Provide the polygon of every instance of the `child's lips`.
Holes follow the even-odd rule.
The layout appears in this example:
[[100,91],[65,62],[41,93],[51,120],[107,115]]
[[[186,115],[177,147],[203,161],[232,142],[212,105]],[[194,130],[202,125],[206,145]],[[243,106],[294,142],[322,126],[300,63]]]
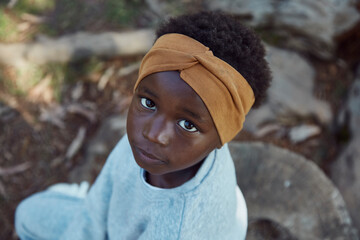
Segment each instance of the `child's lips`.
[[138,154],[142,161],[148,164],[162,165],[167,163],[166,162],[162,160],[158,157],[154,155],[151,153],[147,152],[141,148],[135,147],[135,148],[138,153]]

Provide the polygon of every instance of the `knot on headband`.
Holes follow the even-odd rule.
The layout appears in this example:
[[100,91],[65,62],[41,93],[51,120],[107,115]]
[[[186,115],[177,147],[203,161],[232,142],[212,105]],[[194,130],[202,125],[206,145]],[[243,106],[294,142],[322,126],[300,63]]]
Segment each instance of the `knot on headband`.
[[246,114],[247,114],[254,102],[254,95],[250,86],[241,74],[231,66],[222,60],[213,55],[212,51],[201,43],[194,39],[184,35],[172,33],[161,36],[155,43],[148,53],[143,58],[139,72],[139,76],[134,88],[134,91],[142,79],[147,76],[153,73],[167,71],[180,71],[180,77],[199,95],[206,106],[212,118],[220,138],[222,144],[228,142],[242,129]]

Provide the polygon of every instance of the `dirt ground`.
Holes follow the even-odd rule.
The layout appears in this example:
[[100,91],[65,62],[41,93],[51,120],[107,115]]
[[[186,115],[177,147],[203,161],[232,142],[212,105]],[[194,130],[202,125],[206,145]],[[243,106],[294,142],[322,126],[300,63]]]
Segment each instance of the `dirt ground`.
[[[43,190],[52,184],[59,182],[66,182],[70,180],[69,176],[78,166],[83,164],[85,148],[107,117],[116,114],[124,114],[128,106],[133,84],[137,77],[136,73],[121,77],[112,77],[103,90],[98,88],[99,80],[106,70],[112,67],[118,70],[131,63],[138,61],[143,56],[136,56],[125,59],[102,59],[103,65],[98,71],[90,75],[80,76],[75,81],[66,83],[61,87],[61,101],[51,104],[30,100],[25,96],[13,94],[5,90],[4,82],[0,81],[0,239],[16,239],[13,225],[15,208],[21,200],[33,193]],[[239,134],[235,140],[240,141],[266,141],[297,152],[314,161],[327,173],[329,164],[334,160],[350,136],[346,125],[338,126],[335,122],[331,128],[322,126],[321,134],[298,144],[293,144],[288,138],[280,138],[271,134],[261,138],[256,137],[244,131]],[[320,98],[330,102],[335,116],[339,113],[346,97],[346,93],[351,81],[352,67],[358,63],[360,54],[355,51],[342,51],[338,53],[347,54],[341,57],[347,61],[350,67],[345,67],[336,60],[330,61],[325,61],[309,57],[317,72],[315,95]],[[72,155],[69,152],[70,147],[78,135],[80,128],[86,129],[84,140]],[[357,45],[357,41],[350,32],[348,37],[339,38],[339,46],[345,50],[353,38]],[[106,158],[98,159],[91,172],[94,179]],[[282,123],[285,129],[297,123],[297,119],[291,119]],[[85,61],[78,63],[69,63],[75,68],[79,65],[87,65]],[[319,124],[316,120],[309,118],[306,122]]]

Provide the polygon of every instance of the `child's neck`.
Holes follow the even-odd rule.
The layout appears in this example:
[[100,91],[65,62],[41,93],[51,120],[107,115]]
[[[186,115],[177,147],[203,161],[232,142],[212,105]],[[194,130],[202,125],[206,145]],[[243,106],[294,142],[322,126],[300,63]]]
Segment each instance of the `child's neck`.
[[180,186],[194,177],[201,166],[204,160],[203,160],[193,166],[186,169],[174,172],[161,175],[154,175],[148,172],[145,173],[146,179],[147,182],[151,185],[161,188],[174,188]]

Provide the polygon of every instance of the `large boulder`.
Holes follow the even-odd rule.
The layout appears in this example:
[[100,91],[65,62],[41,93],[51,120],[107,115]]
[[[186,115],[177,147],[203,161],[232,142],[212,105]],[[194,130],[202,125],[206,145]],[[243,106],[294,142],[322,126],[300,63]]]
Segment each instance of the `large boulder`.
[[139,30],[119,33],[117,32],[108,32],[95,34],[84,32],[79,32],[75,34],[63,36],[57,39],[48,38],[44,36],[39,38],[35,42],[21,43],[16,43],[8,44],[0,43],[0,64],[9,65],[19,67],[23,67],[29,64],[45,64],[51,62],[66,62],[89,58],[94,56],[103,57],[107,57],[124,56],[144,54],[150,49],[153,44],[155,34],[153,29],[143,29]]
[[[229,145],[235,164],[238,183],[244,195],[248,206],[249,224],[249,239],[305,239],[309,240],[316,239],[334,239],[341,240],[358,239],[356,231],[353,227],[343,199],[338,190],[319,168],[312,162],[299,155],[269,144],[259,143],[249,143],[231,142]],[[278,233],[283,238],[255,238],[254,228],[268,232],[268,237]]]
[[278,37],[287,39],[283,43],[289,47],[308,52],[324,58],[328,58],[332,56],[335,49],[334,37],[353,27],[360,18],[360,15],[355,6],[355,0],[316,0],[318,1],[308,0],[276,1],[264,0],[225,0],[221,1],[215,0],[206,0],[205,5],[212,10],[220,10],[231,13],[244,18],[247,23],[252,26],[264,29],[271,29],[272,33]]
[[298,54],[290,51],[268,46],[267,49],[267,59],[273,75],[273,81],[268,91],[268,97],[267,102],[257,109],[253,109],[249,112],[244,125],[244,129],[253,133],[257,131],[258,127],[263,123],[276,120],[280,116],[287,116],[292,115],[305,117],[314,116],[325,125],[329,124],[332,119],[332,114],[330,106],[327,102],[318,99],[313,96],[314,87],[315,71],[313,67],[302,57]]
[[352,133],[354,137],[360,137],[360,130],[359,125],[360,127],[360,66],[358,72],[358,76],[355,80],[350,89],[349,94],[348,102],[346,108],[347,111],[350,118],[350,126],[349,126]]
[[337,186],[344,197],[350,213],[354,221],[354,224],[360,232],[360,218],[359,214],[360,204],[360,137],[360,131],[359,127],[360,123],[360,67],[359,69],[359,73],[350,90],[347,104],[344,111],[348,117],[349,130],[350,130],[352,137],[350,141],[344,150],[332,165],[331,168],[331,178]]
[[359,214],[360,204],[360,150],[360,137],[352,139],[352,140],[336,161],[332,164],[331,169],[331,177],[333,181],[340,191],[343,196],[352,218],[355,226],[360,232],[360,218]]

